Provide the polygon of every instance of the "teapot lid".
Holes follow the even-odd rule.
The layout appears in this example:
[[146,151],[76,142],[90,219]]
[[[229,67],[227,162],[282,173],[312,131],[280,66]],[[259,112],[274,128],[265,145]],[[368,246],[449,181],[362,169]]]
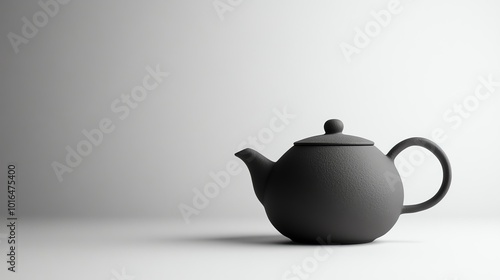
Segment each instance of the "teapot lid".
[[325,122],[324,126],[325,134],[311,137],[295,142],[294,145],[305,146],[373,146],[374,142],[360,137],[348,135],[342,133],[344,126],[341,120],[336,119],[332,119]]

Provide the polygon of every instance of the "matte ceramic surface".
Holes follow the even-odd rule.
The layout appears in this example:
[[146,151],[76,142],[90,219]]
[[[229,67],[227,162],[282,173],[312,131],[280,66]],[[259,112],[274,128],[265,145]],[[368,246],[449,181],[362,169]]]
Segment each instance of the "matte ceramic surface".
[[[451,182],[451,168],[445,153],[432,141],[418,137],[406,139],[398,144],[386,155],[373,145],[373,142],[363,138],[343,134],[343,123],[339,120],[328,120],[324,126],[326,134],[308,138],[298,141],[275,163],[271,161],[252,149],[245,149],[235,154],[249,167],[256,196],[265,208],[268,217],[275,228],[285,236],[298,243],[337,243],[346,244],[370,242],[388,232],[394,225],[401,214],[422,211],[435,205],[446,195]],[[394,163],[394,158],[403,150],[410,146],[421,146],[432,152],[439,160],[443,169],[443,181],[437,193],[429,200],[416,205],[403,206],[404,192],[400,177]]]

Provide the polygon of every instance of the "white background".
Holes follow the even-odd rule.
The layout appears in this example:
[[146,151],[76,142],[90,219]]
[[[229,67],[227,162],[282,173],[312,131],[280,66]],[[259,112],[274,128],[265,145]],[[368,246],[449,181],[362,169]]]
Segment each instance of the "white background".
[[[15,161],[19,173],[18,214],[25,222],[59,219],[66,221],[91,220],[155,219],[174,224],[176,232],[192,232],[197,225],[210,225],[210,221],[257,220],[267,225],[264,210],[254,195],[248,171],[233,155],[249,137],[257,137],[284,108],[295,117],[265,144],[262,153],[275,161],[297,140],[322,133],[323,122],[332,118],[342,119],[345,125],[344,132],[373,140],[378,148],[385,153],[401,140],[414,136],[432,138],[433,131],[440,128],[447,138],[439,143],[448,155],[453,169],[452,185],[445,199],[433,209],[405,217],[411,233],[411,219],[447,221],[488,219],[497,226],[500,213],[498,171],[500,128],[500,86],[495,86],[488,97],[479,100],[473,95],[481,83],[479,77],[500,81],[500,3],[493,1],[401,1],[387,26],[381,28],[360,51],[347,58],[340,47],[343,43],[355,46],[356,29],[364,30],[375,19],[371,13],[388,9],[389,1],[232,1],[231,10],[219,15],[212,1],[73,1],[59,6],[59,11],[16,51],[8,37],[9,32],[22,36],[23,16],[33,23],[33,15],[42,10],[37,1],[9,1],[0,3],[0,90],[2,98],[0,105],[0,167]],[[435,194],[441,179],[441,171],[436,159],[429,155],[424,162],[419,162],[405,178],[405,203],[418,203]],[[65,164],[66,146],[74,148],[85,138],[81,131],[96,129],[103,118],[111,119],[116,128],[60,182],[51,166],[54,161]],[[237,162],[242,170],[197,214],[190,217],[191,225],[186,224],[179,210],[181,204],[193,206],[194,193],[214,181],[210,172],[220,172],[232,161]],[[123,121],[110,107],[112,103],[142,83],[149,66],[170,73]],[[456,105],[465,103],[470,109],[457,120]],[[6,192],[2,191],[0,204],[2,217],[6,216]],[[399,157],[406,161],[419,149],[410,149]],[[23,258],[30,259],[27,248]]]

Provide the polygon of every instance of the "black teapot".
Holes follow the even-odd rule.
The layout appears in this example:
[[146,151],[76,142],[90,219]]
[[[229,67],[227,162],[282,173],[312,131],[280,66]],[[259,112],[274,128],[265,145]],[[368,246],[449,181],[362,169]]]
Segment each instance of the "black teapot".
[[[385,155],[369,140],[354,136],[343,134],[343,122],[334,119],[326,122],[324,126],[325,134],[304,139],[297,142],[276,162],[271,161],[252,149],[248,148],[234,154],[244,161],[250,171],[255,193],[260,202],[264,205],[267,216],[275,228],[283,235],[298,243],[323,243],[352,244],[370,242],[390,231],[401,214],[422,211],[435,205],[447,194],[451,181],[451,170],[449,161],[443,150],[430,140],[418,137],[406,139],[398,144]],[[403,205],[404,192],[400,176],[394,164],[394,159],[401,151],[410,146],[420,146],[426,148],[436,156],[442,166],[443,178],[440,189],[433,197],[423,203],[412,205]]]

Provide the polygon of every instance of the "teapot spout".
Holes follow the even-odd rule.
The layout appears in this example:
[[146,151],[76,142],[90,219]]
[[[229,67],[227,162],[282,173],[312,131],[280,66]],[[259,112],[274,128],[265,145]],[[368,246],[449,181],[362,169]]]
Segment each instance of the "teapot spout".
[[264,195],[267,181],[270,173],[274,164],[274,162],[268,159],[255,150],[248,148],[236,153],[235,156],[241,159],[247,166],[250,172],[251,177],[254,188],[255,193],[260,202],[263,203]]

